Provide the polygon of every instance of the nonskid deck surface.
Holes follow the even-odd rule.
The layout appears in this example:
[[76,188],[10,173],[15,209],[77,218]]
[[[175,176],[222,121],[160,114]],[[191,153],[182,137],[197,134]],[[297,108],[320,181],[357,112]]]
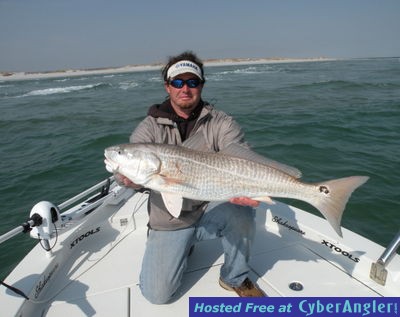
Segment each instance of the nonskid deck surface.
[[[104,206],[102,211],[89,216],[86,222],[67,238],[60,237],[60,247],[55,253],[54,260],[63,247],[69,250],[61,261],[53,260],[41,278],[42,283],[36,284],[36,289],[42,287],[33,303],[28,304],[27,312],[32,312],[32,316],[58,316],[62,315],[79,316],[157,316],[187,316],[190,297],[214,296],[223,297],[236,295],[223,289],[218,285],[219,271],[223,261],[223,254],[220,242],[216,240],[197,243],[189,261],[182,285],[175,297],[173,302],[167,305],[152,305],[142,297],[139,287],[139,274],[147,236],[147,217],[145,195],[139,194],[129,198],[126,203],[117,202]],[[354,245],[365,245],[363,238],[345,230],[344,237],[351,235],[352,245],[345,245],[343,240],[336,237],[334,232],[324,220],[310,214],[301,212],[286,205],[279,203],[273,206],[262,205],[257,212],[257,230],[252,250],[251,269],[251,278],[270,296],[381,296],[382,289],[368,279],[369,269],[372,260],[380,255],[382,248],[374,244],[368,249],[368,258],[366,250],[357,249]],[[290,284],[302,285],[302,290],[291,290]],[[37,256],[46,257],[39,249]],[[390,296],[391,292],[386,290],[385,296]],[[396,266],[400,267],[397,259]]]

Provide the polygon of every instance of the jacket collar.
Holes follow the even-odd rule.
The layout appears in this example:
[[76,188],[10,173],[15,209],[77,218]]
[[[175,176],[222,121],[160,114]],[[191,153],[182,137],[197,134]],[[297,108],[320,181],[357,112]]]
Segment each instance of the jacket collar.
[[[161,104],[155,104],[148,109],[148,115],[155,118],[157,123],[164,125],[174,125],[178,122],[181,122],[185,120],[177,115],[173,109],[170,103],[169,98]],[[201,105],[195,109],[192,115],[188,120],[192,118],[197,117],[197,121],[202,120],[207,117],[213,108],[210,104],[201,100]],[[199,111],[200,113],[196,112]]]

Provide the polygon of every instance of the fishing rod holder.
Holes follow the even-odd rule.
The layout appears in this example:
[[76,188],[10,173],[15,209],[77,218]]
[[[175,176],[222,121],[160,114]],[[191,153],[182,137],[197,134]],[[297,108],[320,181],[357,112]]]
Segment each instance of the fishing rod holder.
[[395,255],[397,250],[400,246],[400,230],[397,234],[382,254],[376,262],[371,264],[370,278],[379,284],[385,286],[387,277],[387,272],[386,267]]

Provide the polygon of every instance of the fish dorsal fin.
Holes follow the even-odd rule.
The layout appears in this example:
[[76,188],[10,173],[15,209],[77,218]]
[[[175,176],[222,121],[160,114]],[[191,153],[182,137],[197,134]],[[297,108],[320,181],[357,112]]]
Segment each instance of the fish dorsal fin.
[[297,178],[301,178],[302,174],[301,171],[296,168],[276,161],[265,157],[255,152],[243,145],[236,143],[230,143],[227,147],[223,149],[220,153],[244,159],[249,160],[262,164],[267,165],[283,172],[293,177]]
[[168,193],[162,192],[161,194],[164,204],[168,211],[173,217],[178,218],[180,215],[182,208],[183,200],[182,196],[178,195],[179,194]]

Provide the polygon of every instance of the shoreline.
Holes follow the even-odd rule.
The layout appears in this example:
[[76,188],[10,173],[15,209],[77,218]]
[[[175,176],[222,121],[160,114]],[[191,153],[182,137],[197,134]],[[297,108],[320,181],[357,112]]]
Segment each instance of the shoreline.
[[[121,67],[100,68],[90,69],[76,69],[52,71],[40,72],[0,72],[0,82],[6,81],[21,80],[44,79],[66,77],[73,77],[91,75],[101,75],[123,73],[138,72],[156,70],[161,70],[164,64],[139,65],[129,65]],[[318,58],[238,58],[212,59],[204,60],[204,67],[226,66],[239,65],[272,64],[279,63],[311,62],[328,61],[338,60],[337,59],[331,58],[320,57]]]

